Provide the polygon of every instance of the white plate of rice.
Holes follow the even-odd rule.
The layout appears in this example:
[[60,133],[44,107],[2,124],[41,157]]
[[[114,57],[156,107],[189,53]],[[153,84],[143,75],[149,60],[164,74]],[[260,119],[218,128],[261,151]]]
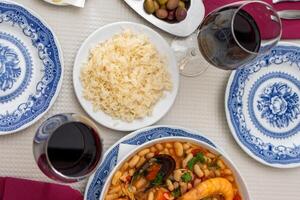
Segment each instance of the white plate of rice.
[[103,26],[90,35],[84,42],[79,50],[75,60],[73,72],[73,82],[76,95],[83,109],[96,121],[104,126],[115,130],[124,131],[133,131],[153,124],[160,120],[169,110],[172,106],[175,100],[178,91],[179,81],[179,73],[175,56],[168,43],[158,33],[146,26],[139,24],[128,22],[118,22]]

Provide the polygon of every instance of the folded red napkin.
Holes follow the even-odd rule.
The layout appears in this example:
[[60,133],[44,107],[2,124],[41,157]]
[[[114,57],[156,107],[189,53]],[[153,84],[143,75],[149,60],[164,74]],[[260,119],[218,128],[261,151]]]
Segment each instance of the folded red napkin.
[[[282,20],[283,24],[283,32],[282,39],[300,39],[300,20]],[[217,8],[226,4],[238,1],[239,0],[203,0],[205,7],[206,11],[206,15],[213,10]],[[286,10],[290,9],[293,10],[300,10],[300,2],[294,2],[282,3],[274,5],[272,4],[272,0],[263,0],[273,6],[274,6],[276,10],[280,11],[281,10]]]
[[83,197],[80,192],[73,189],[67,186],[60,185],[56,184],[46,183],[28,180],[6,177],[0,178],[0,200],[83,200]]

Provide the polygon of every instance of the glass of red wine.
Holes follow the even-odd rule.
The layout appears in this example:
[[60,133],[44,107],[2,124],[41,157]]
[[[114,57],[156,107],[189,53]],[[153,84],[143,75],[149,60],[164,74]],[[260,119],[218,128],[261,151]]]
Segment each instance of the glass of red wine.
[[227,70],[233,70],[241,67],[258,56],[267,53],[277,44],[281,37],[282,31],[282,26],[280,18],[272,6],[262,1],[239,1],[219,8],[213,11],[206,16],[200,25],[197,31],[187,38],[176,38],[172,43],[172,47],[177,57],[181,74],[188,76],[197,76],[204,72],[210,65]]
[[92,174],[100,162],[102,154],[103,147],[99,132],[95,124],[89,119],[83,116],[76,114],[58,114],[44,121],[37,131],[34,138],[33,145],[33,151],[35,159],[42,172],[50,178],[57,181],[68,183],[76,182],[82,180]]

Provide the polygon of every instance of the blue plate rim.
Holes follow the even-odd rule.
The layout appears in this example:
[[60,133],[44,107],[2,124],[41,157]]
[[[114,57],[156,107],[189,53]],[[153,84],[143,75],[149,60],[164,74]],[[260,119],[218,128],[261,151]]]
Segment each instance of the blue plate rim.
[[[235,76],[237,72],[237,70],[236,70],[231,73],[227,83],[225,94],[225,99],[224,103],[225,107],[226,120],[229,127],[231,133],[235,140],[238,144],[242,150],[246,152],[246,154],[258,162],[264,165],[271,167],[285,169],[292,168],[296,168],[300,166],[300,162],[298,163],[290,163],[286,164],[278,163],[270,163],[257,156],[246,146],[243,143],[238,136],[238,135],[232,123],[231,115],[228,106],[229,95],[230,93],[232,84]],[[300,48],[300,44],[295,43],[291,42],[279,42],[277,46],[295,47]]]
[[64,61],[63,52],[59,41],[57,36],[51,27],[41,16],[31,9],[24,5],[13,1],[11,0],[0,0],[0,3],[14,5],[22,8],[32,15],[35,18],[41,22],[51,33],[53,37],[53,39],[56,45],[58,56],[60,63],[61,72],[60,74],[60,78],[57,84],[56,90],[48,104],[46,109],[35,117],[34,119],[25,123],[19,127],[13,130],[5,131],[0,131],[0,136],[2,135],[6,135],[18,132],[25,129],[29,127],[35,123],[45,115],[50,109],[53,105],[57,98],[60,92],[64,76]]

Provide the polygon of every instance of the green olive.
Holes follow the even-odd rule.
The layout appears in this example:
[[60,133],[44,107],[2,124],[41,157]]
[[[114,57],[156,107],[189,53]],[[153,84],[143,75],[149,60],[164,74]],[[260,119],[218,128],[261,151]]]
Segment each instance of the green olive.
[[168,1],[169,0],[155,0],[161,5],[165,5]]
[[157,1],[152,1],[154,2],[154,7],[156,12],[160,7],[160,6]]
[[156,14],[156,16],[160,19],[164,19],[168,17],[168,11],[165,9],[161,9],[161,8],[157,10],[155,14]]
[[178,6],[178,7],[185,8],[185,3],[181,0],[180,0]]
[[155,8],[154,1],[152,0],[145,0],[144,4],[144,8],[147,13],[150,14],[154,13],[155,12]]
[[165,4],[163,5],[162,6],[161,4],[160,9],[167,9]]
[[166,5],[168,10],[172,10],[177,8],[179,3],[179,0],[168,0],[167,5]]
[[178,22],[182,21],[186,18],[187,14],[187,10],[184,8],[178,7],[176,10],[175,15],[176,19]]

